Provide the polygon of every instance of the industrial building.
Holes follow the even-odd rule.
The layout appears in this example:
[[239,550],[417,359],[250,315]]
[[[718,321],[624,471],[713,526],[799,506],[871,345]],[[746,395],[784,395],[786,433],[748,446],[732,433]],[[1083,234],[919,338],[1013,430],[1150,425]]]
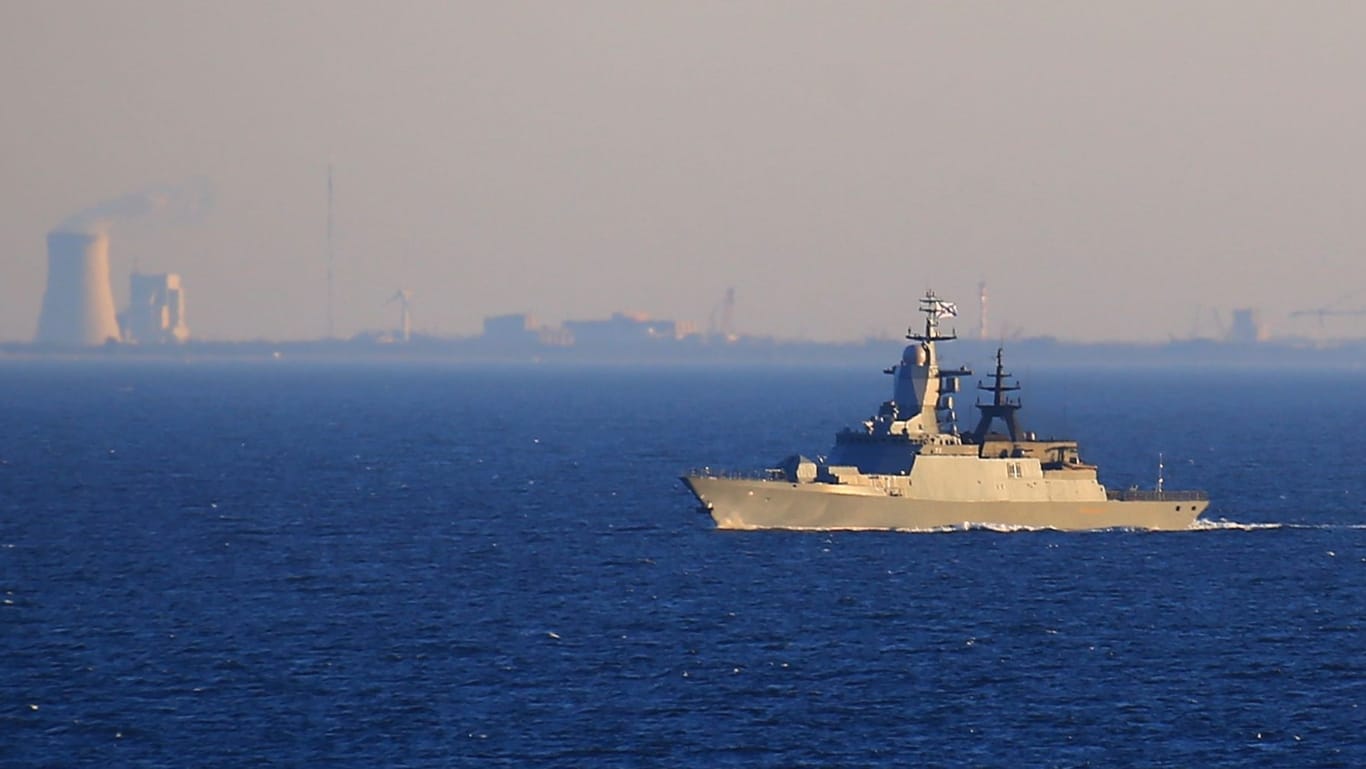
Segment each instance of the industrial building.
[[1262,319],[1259,311],[1254,308],[1238,308],[1233,311],[1232,326],[1228,334],[1228,341],[1236,343],[1255,343],[1267,341],[1270,336],[1269,329]]
[[612,345],[662,339],[680,340],[697,332],[690,323],[652,318],[644,313],[630,313],[616,312],[607,320],[566,321],[564,326],[571,336],[575,345]]
[[130,275],[130,295],[129,306],[121,318],[124,341],[150,344],[183,343],[189,338],[189,332],[185,317],[185,297],[180,276],[172,273],[146,274],[135,272]]
[[130,277],[130,302],[124,313],[116,315],[110,277],[109,240],[105,233],[54,231],[47,235],[48,277],[34,343],[39,345],[68,348],[95,347],[111,342],[134,342],[146,344],[180,343],[188,340],[189,332],[185,317],[185,297],[180,275],[171,273],[155,274],[133,273]]
[[502,315],[484,317],[482,338],[487,342],[512,347],[534,345],[561,347],[572,344],[572,340],[567,332],[562,328],[551,327],[541,324],[534,316],[524,313],[515,313]]

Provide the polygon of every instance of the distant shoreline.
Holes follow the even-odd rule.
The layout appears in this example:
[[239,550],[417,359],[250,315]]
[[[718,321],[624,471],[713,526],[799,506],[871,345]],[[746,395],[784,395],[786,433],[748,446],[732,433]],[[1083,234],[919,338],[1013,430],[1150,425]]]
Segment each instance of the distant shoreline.
[[[376,363],[602,365],[888,366],[895,362],[904,343],[885,339],[848,343],[788,342],[754,338],[711,344],[682,340],[646,340],[610,345],[557,347],[532,345],[510,346],[493,344],[481,338],[456,340],[416,337],[409,343],[379,343],[369,340],[262,342],[217,342],[195,341],[170,345],[140,345],[112,344],[88,349],[60,349],[25,343],[0,343],[0,362],[51,361],[93,362],[302,361],[329,363]],[[1049,338],[1030,338],[1006,341],[959,340],[941,347],[941,365],[983,368],[999,345],[1005,348],[1009,363],[1017,367],[1124,368],[1261,367],[1279,369],[1314,367],[1366,369],[1366,339],[1316,345],[1305,342],[1228,343],[1209,340],[1179,341],[1155,344],[1129,343],[1068,343]]]

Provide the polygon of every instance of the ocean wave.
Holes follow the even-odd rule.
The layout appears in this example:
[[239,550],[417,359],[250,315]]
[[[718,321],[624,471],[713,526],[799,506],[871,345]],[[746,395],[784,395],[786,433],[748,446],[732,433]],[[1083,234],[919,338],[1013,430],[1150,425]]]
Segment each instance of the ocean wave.
[[1192,531],[1208,530],[1213,531],[1231,530],[1248,531],[1286,528],[1294,525],[1275,522],[1271,523],[1246,523],[1222,519],[1215,520],[1196,519],[1188,529]]
[[1194,531],[1209,531],[1232,530],[1248,531],[1259,530],[1284,529],[1317,530],[1366,530],[1366,524],[1332,523],[1304,523],[1270,522],[1247,523],[1222,519],[1213,521],[1198,519],[1193,523],[1189,530]]

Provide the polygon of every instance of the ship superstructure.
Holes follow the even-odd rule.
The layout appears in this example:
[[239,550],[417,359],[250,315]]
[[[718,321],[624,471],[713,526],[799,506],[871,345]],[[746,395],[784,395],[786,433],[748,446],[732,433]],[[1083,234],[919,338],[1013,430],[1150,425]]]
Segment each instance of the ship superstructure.
[[892,397],[858,428],[841,430],[828,457],[817,459],[793,455],[758,477],[739,477],[704,470],[690,473],[682,479],[722,529],[896,529],[919,530],[977,526],[1048,528],[1070,530],[1116,528],[1186,530],[1209,504],[1206,494],[1195,491],[1108,491],[1098,480],[1096,466],[1083,462],[1075,440],[1041,439],[1021,427],[1018,414],[1021,405],[999,349],[990,385],[980,385],[990,398],[975,405],[981,418],[970,433],[959,432],[953,399],[969,369],[941,369],[936,344],[956,337],[941,330],[941,319],[956,316],[956,307],[930,291],[920,301],[924,326],[909,330],[901,361],[885,371],[893,377]]

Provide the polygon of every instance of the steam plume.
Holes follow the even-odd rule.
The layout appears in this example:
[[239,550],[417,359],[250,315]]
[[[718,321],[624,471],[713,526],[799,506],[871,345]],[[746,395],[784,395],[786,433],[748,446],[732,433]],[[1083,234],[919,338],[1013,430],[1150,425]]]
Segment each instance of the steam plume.
[[101,202],[80,211],[66,218],[54,229],[66,232],[96,234],[105,233],[114,223],[146,219],[152,219],[165,224],[188,224],[200,220],[213,207],[213,189],[206,179],[197,177],[178,184],[158,185]]

